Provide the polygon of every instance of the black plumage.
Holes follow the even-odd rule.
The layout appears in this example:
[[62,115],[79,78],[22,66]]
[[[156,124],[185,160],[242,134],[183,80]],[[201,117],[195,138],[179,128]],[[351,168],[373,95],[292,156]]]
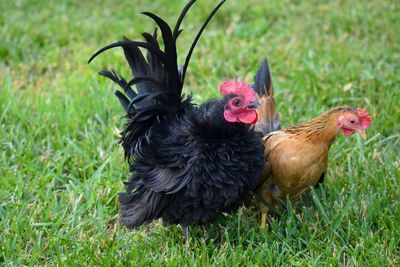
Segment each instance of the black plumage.
[[[177,62],[176,41],[180,33],[180,24],[190,7],[196,1],[192,0],[186,5],[173,31],[160,17],[149,12],[142,13],[154,20],[160,29],[164,45],[164,51],[159,46],[156,30],[152,35],[144,33],[145,42],[130,41],[126,38],[103,48],[96,52],[89,61],[105,50],[115,47],[122,47],[126,58],[132,71],[133,79],[128,82],[113,71],[104,70],[99,73],[109,78],[118,84],[123,90],[114,92],[127,113],[127,123],[122,133],[121,142],[130,165],[131,177],[126,184],[126,192],[120,193],[121,211],[121,222],[131,229],[161,217],[166,224],[179,224],[185,227],[194,223],[209,224],[220,212],[231,212],[239,207],[259,182],[264,162],[263,146],[261,142],[261,135],[253,131],[253,126],[239,122],[228,122],[224,117],[224,108],[235,95],[227,95],[222,99],[208,102],[198,107],[191,102],[191,96],[185,97],[182,93],[185,74],[193,50],[203,30],[224,1],[215,8],[197,34],[186,58],[182,71],[178,67]],[[147,58],[143,56],[138,47],[147,48]],[[136,85],[136,92],[131,88]]]

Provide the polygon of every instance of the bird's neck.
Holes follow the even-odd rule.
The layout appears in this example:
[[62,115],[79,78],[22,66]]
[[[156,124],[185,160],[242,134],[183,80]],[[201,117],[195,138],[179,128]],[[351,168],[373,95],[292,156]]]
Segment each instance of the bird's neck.
[[311,142],[320,142],[325,143],[328,145],[332,144],[332,143],[340,132],[340,130],[337,126],[337,118],[339,117],[339,113],[331,113],[327,112],[307,122],[302,123],[292,126],[286,128],[285,132],[292,134],[298,135],[302,135],[303,137]]

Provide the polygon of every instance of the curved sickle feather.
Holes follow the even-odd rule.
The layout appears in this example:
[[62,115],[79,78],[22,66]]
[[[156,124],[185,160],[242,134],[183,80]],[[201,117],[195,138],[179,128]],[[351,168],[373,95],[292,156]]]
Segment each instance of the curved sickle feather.
[[182,84],[179,75],[177,67],[177,54],[175,42],[173,38],[171,29],[167,23],[162,19],[156,15],[152,13],[148,12],[141,13],[153,19],[160,28],[163,40],[164,40],[164,54],[167,60],[164,65],[169,73],[170,79],[168,80],[170,88],[177,88],[181,92]]
[[154,46],[155,47],[159,48],[159,43],[158,45],[156,38],[157,40],[157,28],[155,28],[153,35],[150,34],[146,32],[141,33],[143,34],[141,35],[145,38],[146,42]]
[[165,45],[174,45],[174,42],[172,38],[172,33],[171,29],[167,23],[162,19],[156,15],[150,12],[143,12],[141,13],[153,19],[160,28],[164,42]]
[[184,8],[181,13],[180,17],[178,19],[174,28],[173,34],[173,38],[176,40],[178,37],[180,33],[180,29],[179,29],[182,22],[184,18],[188,11],[191,7],[196,1],[197,0],[191,0]]
[[[171,29],[167,23],[162,19],[156,15],[152,13],[148,12],[143,12],[141,13],[153,19],[160,28],[165,47],[164,52],[164,53],[168,58],[169,61],[172,61],[176,66],[176,58],[177,60],[176,51],[176,46],[173,38]],[[171,64],[171,62],[167,63]]]
[[143,82],[150,82],[160,87],[164,87],[164,85],[159,81],[150,77],[142,76],[131,79],[127,84],[126,87],[132,86],[138,83]]
[[117,47],[125,47],[123,46],[130,47],[128,46],[141,47],[147,49],[157,55],[164,63],[167,61],[164,52],[163,52],[159,49],[145,42],[133,41],[119,41],[114,43],[113,43],[104,47],[100,49],[92,55],[88,61],[88,63],[89,63],[100,54],[109,49]]
[[178,96],[174,93],[164,92],[160,92],[158,93],[152,93],[139,95],[132,99],[127,106],[127,113],[130,113],[130,111],[136,103],[141,101],[146,98],[155,98],[162,95],[168,96],[173,96],[177,97]]
[[186,58],[184,66],[183,65],[182,76],[181,80],[182,84],[183,84],[185,77],[186,72],[191,56],[196,45],[202,33],[208,24],[220,7],[224,4],[226,0],[222,0],[214,9],[210,14],[200,29],[195,38],[190,49]]

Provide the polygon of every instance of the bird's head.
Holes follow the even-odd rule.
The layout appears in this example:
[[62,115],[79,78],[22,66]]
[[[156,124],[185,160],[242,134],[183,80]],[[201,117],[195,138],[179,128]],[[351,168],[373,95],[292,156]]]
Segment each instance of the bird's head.
[[243,81],[239,81],[235,79],[233,81],[227,80],[221,84],[220,88],[220,92],[225,96],[224,117],[226,121],[231,122],[239,122],[249,124],[255,124],[258,119],[258,115],[256,109],[260,107],[260,105],[257,101],[256,93],[251,87]]
[[372,122],[372,120],[364,108],[359,108],[356,110],[352,110],[346,111],[341,115],[338,117],[337,121],[337,125],[343,133],[347,136],[352,134],[355,132],[359,133],[364,139],[366,136],[366,134],[365,130],[369,127]]

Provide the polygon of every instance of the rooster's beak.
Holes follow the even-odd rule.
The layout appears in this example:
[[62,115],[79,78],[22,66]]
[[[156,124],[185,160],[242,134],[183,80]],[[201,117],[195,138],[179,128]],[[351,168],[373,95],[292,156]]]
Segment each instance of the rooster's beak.
[[253,102],[252,102],[246,107],[252,109],[256,109],[261,107],[260,103],[259,103],[255,101]]
[[363,130],[358,130],[358,132],[363,139],[367,139],[365,138],[367,137],[365,129],[361,129]]

